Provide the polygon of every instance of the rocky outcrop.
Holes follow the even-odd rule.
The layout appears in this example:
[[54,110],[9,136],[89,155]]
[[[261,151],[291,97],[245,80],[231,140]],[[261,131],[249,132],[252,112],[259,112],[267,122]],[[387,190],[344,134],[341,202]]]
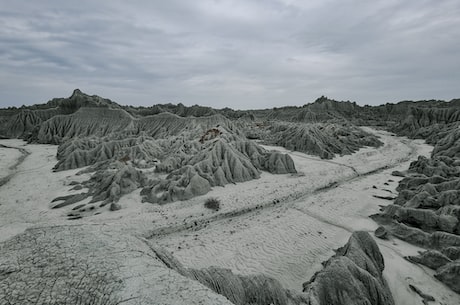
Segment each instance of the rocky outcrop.
[[188,278],[195,280],[208,287],[217,293],[224,296],[231,302],[236,305],[255,304],[274,304],[278,305],[297,304],[289,301],[289,294],[281,285],[277,280],[263,275],[254,275],[246,276],[234,274],[230,269],[211,267],[203,269],[198,269],[186,268],[169,253],[161,248],[151,247],[157,256],[162,261],[171,269]]
[[415,263],[421,264],[430,268],[436,271],[434,277],[441,281],[449,287],[455,292],[460,293],[460,258],[457,257],[455,260],[452,260],[441,252],[433,250],[429,250],[421,253],[417,256],[410,256],[406,258]]
[[112,108],[120,108],[120,106],[113,102],[95,95],[91,96],[83,93],[78,89],[75,89],[69,98],[55,98],[44,104],[18,108],[6,109],[0,109],[0,135],[12,138],[23,138],[27,140],[36,141],[38,131],[43,123],[55,116],[60,115],[66,115],[74,113],[83,107]]
[[43,106],[39,105],[33,106],[31,107],[32,109],[40,107],[43,108],[57,108],[61,109],[63,114],[68,114],[76,112],[79,108],[88,107],[95,108],[93,107],[102,108],[121,108],[121,106],[114,102],[109,99],[103,98],[99,96],[95,95],[89,95],[84,93],[79,89],[75,89],[72,94],[69,98],[55,98],[49,101]]
[[437,268],[437,272],[434,276],[439,280],[448,286],[454,291],[460,294],[460,260],[456,260],[458,261],[451,262],[446,264],[438,269]]
[[106,136],[111,133],[124,131],[134,129],[132,116],[123,110],[119,109],[101,108],[81,108],[76,112],[69,115],[61,115],[55,116],[41,124],[36,140],[40,143],[60,144],[70,139],[77,137],[95,136],[100,137]]
[[459,247],[455,247],[453,246],[451,247],[446,247],[441,250],[442,253],[450,259],[452,260],[456,260],[460,259],[460,245]]
[[382,225],[387,231],[391,235],[408,242],[422,247],[440,250],[447,247],[460,247],[460,236],[458,235],[440,231],[426,232],[421,229],[410,226],[393,219],[392,219],[385,214],[377,214],[370,217]]
[[408,175],[400,181],[397,189],[399,193],[393,205],[383,208],[381,216],[403,224],[424,230],[430,233],[433,231],[440,231],[460,235],[460,167],[457,159],[446,156],[436,156],[430,159],[423,157],[419,157],[417,161],[412,162],[409,168]]
[[215,115],[204,117],[182,117],[169,113],[161,113],[154,115],[137,118],[122,109],[114,108],[95,108],[83,107],[74,113],[67,115],[61,115],[55,116],[41,124],[36,140],[41,143],[46,143],[59,144],[71,139],[82,137],[94,136],[101,137],[116,133],[129,133],[133,135],[138,135],[142,133],[156,139],[182,135],[187,138],[200,136],[208,130],[217,126],[230,132],[237,135],[243,134],[232,122],[221,115]]
[[379,304],[383,305],[394,304],[393,298],[386,282],[382,275],[384,267],[384,261],[376,243],[368,233],[359,231],[353,233],[348,242],[345,246],[337,250],[337,254],[323,264],[324,269],[315,274],[310,281],[304,284],[304,291],[309,297],[309,304],[374,304]]
[[187,144],[187,148],[183,147],[159,163],[156,169],[159,172],[165,172],[170,173],[164,178],[151,179],[149,185],[141,191],[145,201],[156,203],[164,203],[179,200],[183,200],[207,193],[213,186],[223,186],[229,183],[243,182],[259,178],[260,174],[259,170],[265,170],[277,174],[296,173],[293,161],[289,156],[266,151],[259,146],[246,140],[230,140],[227,136],[200,144],[196,142]]
[[[71,195],[55,198],[53,208],[60,208],[78,203],[88,197],[92,197],[88,203],[80,204],[74,207],[71,212],[66,215],[71,219],[77,219],[84,216],[93,215],[100,212],[100,208],[102,208],[109,204],[116,203],[123,195],[128,194],[146,185],[147,178],[142,172],[131,165],[119,161],[111,162],[104,162],[100,169],[94,168],[95,172],[90,179],[79,184],[80,188],[86,188],[88,191]],[[119,209],[109,208],[112,211]]]
[[38,126],[45,121],[55,115],[59,114],[59,111],[56,109],[42,110],[32,110],[24,109],[19,112],[8,119],[8,121],[4,124],[6,125],[3,132],[5,137],[18,138],[26,138],[30,136]]
[[424,251],[417,256],[408,256],[407,259],[413,262],[424,265],[432,269],[438,269],[438,268],[443,266],[448,263],[452,262],[452,260],[450,259],[442,253],[438,251],[434,250],[426,250],[428,251]]
[[347,124],[319,123],[302,124],[286,123],[278,123],[271,123],[267,129],[260,136],[266,144],[282,146],[290,150],[304,152],[310,154],[319,156],[325,159],[330,159],[338,155],[344,155],[351,154],[363,147],[368,146],[377,147],[383,144],[375,136],[368,133],[357,127]]
[[438,130],[452,123],[456,123],[460,121],[460,109],[456,107],[416,107],[414,104],[414,107],[409,107],[407,115],[398,126],[395,127],[395,131],[399,133],[414,137],[428,138],[434,134]]
[[263,275],[235,275],[231,270],[214,267],[200,269],[184,268],[174,257],[162,249],[152,247],[157,256],[170,268],[187,277],[198,281],[218,293],[226,297],[234,304],[275,304],[279,305],[296,304],[335,305],[360,304],[387,305],[394,304],[390,291],[382,275],[384,264],[383,258],[375,242],[367,232],[354,232],[345,246],[337,250],[336,255],[324,263],[324,269],[315,274],[310,281],[304,284],[304,289],[302,293],[284,289],[277,280]]
[[[200,118],[184,118],[171,114],[163,113],[138,120],[130,117],[126,114],[118,120],[121,125],[117,127],[115,123],[99,121],[85,117],[88,123],[83,131],[72,127],[83,125],[74,117],[81,116],[86,109],[80,109],[64,128],[62,133],[52,132],[53,135],[60,134],[60,141],[67,139],[59,146],[57,157],[59,161],[54,168],[57,171],[83,167],[89,165],[97,169],[95,177],[112,175],[113,169],[107,167],[114,161],[120,161],[134,167],[140,172],[144,170],[150,173],[148,182],[134,184],[145,188],[141,192],[144,201],[155,203],[164,203],[186,199],[205,194],[210,191],[211,187],[246,181],[259,178],[262,170],[277,174],[295,173],[296,169],[292,160],[288,155],[267,151],[259,145],[244,138],[238,128],[227,119],[219,115]],[[107,202],[117,201],[118,196],[108,196],[107,184],[101,181],[105,179],[95,178],[85,185],[90,187],[93,200]],[[59,207],[67,205],[84,196],[79,193],[80,197],[74,196],[57,205]],[[98,111],[110,114],[120,110],[104,109]],[[123,127],[123,131],[118,130]]]
[[431,158],[420,157],[412,163],[397,188],[399,193],[393,204],[383,208],[381,214],[371,216],[381,224],[391,235],[420,246],[430,249],[415,256],[408,257],[409,260],[436,270],[435,277],[457,292],[460,292],[460,274],[459,270],[460,244],[460,136],[459,128],[460,124],[460,108],[437,103],[436,107],[411,108],[410,113],[405,120],[395,127],[395,132],[413,137],[423,138],[435,146],[432,153]]
[[394,104],[387,104],[379,106],[360,106],[353,102],[342,102],[333,100],[323,96],[318,98],[315,102],[298,107],[285,107],[269,109],[244,111],[227,108],[217,110],[209,107],[195,105],[191,106],[186,106],[182,104],[160,104],[147,107],[122,106],[110,100],[94,95],[87,95],[76,88],[69,98],[56,98],[42,104],[18,108],[0,109],[0,135],[7,137],[20,137],[36,141],[38,130],[43,122],[57,115],[70,115],[82,108],[99,108],[122,109],[135,118],[141,118],[164,113],[171,113],[181,117],[207,117],[220,114],[232,120],[253,121],[258,120],[267,121],[281,121],[303,123],[314,123],[323,122],[345,124],[384,126],[401,134],[426,138],[432,135],[436,136],[441,130],[436,125],[443,125],[458,121],[458,99],[448,102],[431,100],[427,101],[405,101]]
[[431,210],[424,208],[401,207],[397,205],[390,205],[382,209],[386,216],[408,225],[409,225],[429,231],[430,230],[435,230],[453,233],[457,233],[458,224],[459,220],[457,216],[450,215],[446,213],[441,212],[445,210],[440,208],[439,214]]
[[125,107],[125,110],[134,115],[139,116],[146,116],[153,115],[165,112],[172,113],[179,116],[186,117],[201,117],[214,115],[218,113],[218,111],[210,107],[201,106],[197,105],[190,106],[186,106],[181,103],[177,104],[167,103],[169,104],[160,104],[154,105],[150,107],[139,107],[129,106]]
[[268,120],[272,120],[294,122],[308,123],[321,122],[347,122],[351,121],[355,122],[362,121],[369,121],[374,119],[372,111],[370,108],[357,105],[356,102],[344,101],[336,101],[323,96],[311,103],[296,107],[297,106],[291,106],[262,110],[257,110],[253,112],[255,116]]
[[93,198],[91,202],[103,201],[102,205],[110,202],[117,201],[122,195],[127,194],[143,186],[145,183],[146,178],[144,174],[130,165],[125,164],[122,162],[114,162],[109,165],[108,170],[99,170],[92,176],[90,180],[84,183],[84,186],[89,188],[92,192]]
[[[439,140],[431,140],[436,141],[436,145],[433,151],[433,157],[437,157],[441,158],[442,156],[449,157],[444,159],[452,158],[450,159],[454,163],[453,166],[460,167],[460,122],[457,123],[452,125],[447,128],[444,133],[438,134]],[[460,113],[460,109],[458,112]]]
[[75,138],[65,142],[59,146],[57,154],[58,163],[55,165],[54,170],[58,171],[84,167],[108,160],[114,160],[129,161],[138,167],[151,167],[157,164],[158,159],[165,155],[165,149],[170,141],[155,141],[152,137],[128,135],[121,133],[119,134],[112,134],[106,137],[96,137],[92,136],[83,138]]

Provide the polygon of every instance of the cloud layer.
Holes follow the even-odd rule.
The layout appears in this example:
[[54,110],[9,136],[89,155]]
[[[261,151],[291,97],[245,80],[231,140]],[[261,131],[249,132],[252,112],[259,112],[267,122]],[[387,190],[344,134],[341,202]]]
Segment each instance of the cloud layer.
[[456,0],[410,0],[406,1],[322,0],[259,0],[234,1],[228,0],[108,1],[61,1],[53,0],[35,1],[15,0],[3,5],[0,11],[0,107],[43,102],[53,97],[69,96],[74,88],[109,98],[122,104],[145,105],[168,102],[207,105],[219,108],[228,106],[242,109],[304,104],[324,95],[340,100],[354,100],[361,104],[377,104],[407,99],[449,99],[460,96],[460,2]]

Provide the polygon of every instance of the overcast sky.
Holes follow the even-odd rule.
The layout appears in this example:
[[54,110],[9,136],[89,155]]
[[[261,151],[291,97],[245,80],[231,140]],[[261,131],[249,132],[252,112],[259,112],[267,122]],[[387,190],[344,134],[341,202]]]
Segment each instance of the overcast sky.
[[339,100],[349,100],[364,104],[378,104],[408,99],[451,99],[460,96],[460,0],[390,0],[380,1],[350,0],[259,0],[216,0],[74,1],[46,1],[0,0],[0,107],[45,102],[54,97],[68,97],[76,87],[84,92],[109,98],[121,104],[148,105],[167,102],[208,105],[218,108],[229,107],[242,109],[304,104],[324,95]]

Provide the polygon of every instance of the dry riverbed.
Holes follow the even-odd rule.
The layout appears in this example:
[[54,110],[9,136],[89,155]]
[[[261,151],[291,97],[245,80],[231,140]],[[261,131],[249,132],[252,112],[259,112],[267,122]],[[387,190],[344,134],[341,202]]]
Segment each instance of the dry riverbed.
[[[367,216],[378,211],[380,205],[386,205],[392,201],[373,197],[396,197],[395,189],[400,178],[391,176],[392,170],[405,170],[418,155],[428,155],[432,148],[421,141],[396,137],[387,132],[367,129],[379,135],[384,145],[379,148],[365,148],[352,155],[325,160],[297,152],[291,152],[279,147],[265,147],[291,154],[299,174],[275,175],[264,172],[258,180],[215,188],[208,194],[188,200],[160,206],[141,202],[139,190],[120,198],[121,210],[72,221],[67,220],[65,216],[72,207],[56,210],[50,209],[52,198],[68,194],[70,181],[80,181],[88,176],[75,176],[77,170],[53,173],[51,169],[56,162],[56,146],[46,145],[27,145],[21,140],[0,140],[0,144],[13,148],[0,147],[0,167],[2,174],[8,172],[9,179],[0,189],[0,241],[5,240],[33,226],[93,224],[102,226],[101,230],[117,234],[133,234],[151,239],[171,252],[188,267],[208,267],[212,265],[229,268],[235,272],[244,274],[263,273],[276,278],[287,288],[300,290],[302,284],[321,268],[321,263],[332,255],[334,249],[343,245],[354,230],[374,231],[376,224]],[[402,256],[414,254],[418,249],[399,240],[385,241],[377,240],[386,262],[385,274],[397,304],[420,304],[421,300],[407,285],[413,284],[437,299],[431,304],[459,304],[457,295],[430,276],[429,270],[405,261]],[[217,212],[204,208],[203,203],[208,197],[217,197],[221,203],[221,209]],[[29,155],[18,164],[23,153],[13,147],[27,151]]]

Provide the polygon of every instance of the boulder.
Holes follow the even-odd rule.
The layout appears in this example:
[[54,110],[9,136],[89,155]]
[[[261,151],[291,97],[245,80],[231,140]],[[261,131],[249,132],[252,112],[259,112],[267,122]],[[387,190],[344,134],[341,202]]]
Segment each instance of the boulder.
[[374,234],[375,236],[381,239],[387,239],[388,237],[388,232],[383,226],[379,226],[375,231]]

